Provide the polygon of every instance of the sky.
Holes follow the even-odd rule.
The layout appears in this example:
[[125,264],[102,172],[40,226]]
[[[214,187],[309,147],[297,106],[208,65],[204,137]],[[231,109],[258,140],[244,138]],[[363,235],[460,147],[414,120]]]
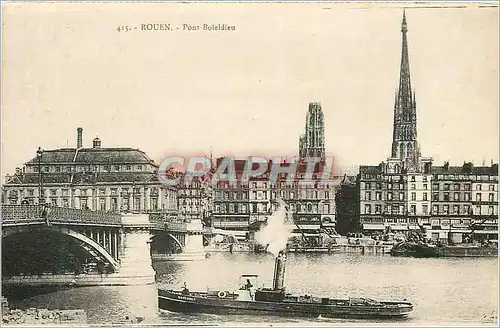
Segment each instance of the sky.
[[[76,127],[83,127],[84,146],[91,147],[93,138],[99,136],[103,147],[131,147],[143,150],[158,163],[170,154],[210,154],[211,148],[214,156],[293,156],[297,154],[299,135],[304,132],[308,102],[321,102],[325,117],[325,142],[328,155],[335,157],[339,171],[358,165],[376,165],[390,156],[395,91],[398,85],[401,53],[401,22],[404,5],[407,17],[411,82],[416,94],[419,144],[423,156],[432,157],[437,166],[448,160],[455,166],[471,160],[477,165],[498,161],[498,7],[460,4],[443,4],[447,8],[414,6],[410,4],[316,3],[287,4],[195,3],[182,4],[126,3],[4,4],[2,14],[2,123],[1,147],[2,177],[36,155],[37,148],[76,147]],[[183,25],[226,24],[235,25],[235,31],[183,31]],[[141,31],[141,25],[150,23],[172,24],[172,31]],[[129,26],[133,31],[118,31],[118,26]]]

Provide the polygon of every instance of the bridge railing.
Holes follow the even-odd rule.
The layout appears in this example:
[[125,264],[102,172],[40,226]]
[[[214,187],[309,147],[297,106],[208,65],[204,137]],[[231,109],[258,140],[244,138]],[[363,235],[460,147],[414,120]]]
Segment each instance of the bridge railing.
[[111,213],[96,211],[68,208],[51,206],[45,209],[43,205],[2,205],[2,211],[1,215],[2,219],[2,223],[12,223],[45,220],[47,217],[50,222],[54,223],[96,225],[106,225],[117,226],[121,225],[121,215],[116,213]]

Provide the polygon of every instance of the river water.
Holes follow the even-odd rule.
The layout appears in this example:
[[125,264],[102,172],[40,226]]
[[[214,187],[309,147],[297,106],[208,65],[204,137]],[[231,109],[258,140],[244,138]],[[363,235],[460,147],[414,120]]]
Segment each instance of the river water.
[[[414,304],[414,312],[407,320],[389,323],[393,325],[494,325],[498,317],[498,258],[470,258],[422,259],[352,254],[288,254],[285,284],[288,292],[335,297],[362,296],[382,300],[401,300],[406,298]],[[210,289],[237,290],[238,279],[241,274],[260,274],[259,285],[271,286],[274,258],[269,254],[239,253],[214,253],[207,260],[194,262],[167,262],[153,263],[157,274],[157,285],[116,287],[84,287],[50,293],[11,302],[12,308],[45,307],[51,309],[86,309],[90,325],[118,322],[128,316],[143,316],[147,324],[204,324],[257,323],[295,325],[329,325],[350,324],[359,325],[366,321],[318,318],[310,319],[293,319],[278,317],[200,315],[188,315],[157,311],[156,286],[179,288],[185,281],[190,290],[206,290],[208,285]]]

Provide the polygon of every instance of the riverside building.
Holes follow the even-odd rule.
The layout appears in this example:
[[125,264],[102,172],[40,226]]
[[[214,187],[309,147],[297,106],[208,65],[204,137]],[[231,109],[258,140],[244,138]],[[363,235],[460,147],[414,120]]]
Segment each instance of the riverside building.
[[422,157],[417,139],[416,93],[411,89],[408,49],[406,17],[403,13],[402,29],[402,51],[399,87],[395,97],[392,150],[390,159],[376,166],[361,166],[358,179],[360,222],[366,234],[382,233],[388,231],[406,233],[413,230],[425,231],[427,237],[445,242],[460,242],[472,233],[483,239],[497,239],[498,219],[498,164],[493,164],[489,167],[475,167],[470,163],[466,163],[462,166],[450,166],[448,162],[441,166],[434,166],[431,158]]
[[6,204],[38,204],[47,203],[54,206],[67,207],[100,211],[145,213],[164,212],[176,213],[177,209],[177,193],[176,188],[163,185],[158,180],[157,172],[158,166],[142,150],[130,148],[103,148],[99,138],[93,139],[92,147],[83,147],[83,128],[77,128],[77,144],[75,148],[64,148],[49,150],[39,150],[34,158],[27,161],[22,168],[17,168],[15,174],[7,176],[3,189]]

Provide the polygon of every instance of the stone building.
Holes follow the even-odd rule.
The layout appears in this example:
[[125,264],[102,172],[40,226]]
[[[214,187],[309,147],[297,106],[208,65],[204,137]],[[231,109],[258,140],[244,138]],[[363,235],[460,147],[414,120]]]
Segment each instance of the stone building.
[[306,117],[305,132],[299,137],[299,157],[303,158],[306,157],[325,157],[324,124],[324,117],[321,104],[316,102],[313,102],[309,104],[308,111]]
[[179,217],[188,221],[195,219],[203,220],[204,226],[211,226],[211,216],[213,212],[213,189],[210,183],[199,177],[193,177],[192,181],[188,182],[183,179],[182,178],[177,186],[177,196]]
[[102,148],[100,138],[93,139],[92,147],[83,147],[83,128],[77,128],[77,147],[48,150],[39,150],[34,158],[27,161],[22,169],[17,167],[15,174],[7,176],[3,190],[6,195],[6,204],[32,204],[47,203],[57,206],[103,211],[144,213],[155,212],[177,212],[177,192],[175,188],[164,186],[159,182],[157,172],[158,166],[142,150],[130,148]]

